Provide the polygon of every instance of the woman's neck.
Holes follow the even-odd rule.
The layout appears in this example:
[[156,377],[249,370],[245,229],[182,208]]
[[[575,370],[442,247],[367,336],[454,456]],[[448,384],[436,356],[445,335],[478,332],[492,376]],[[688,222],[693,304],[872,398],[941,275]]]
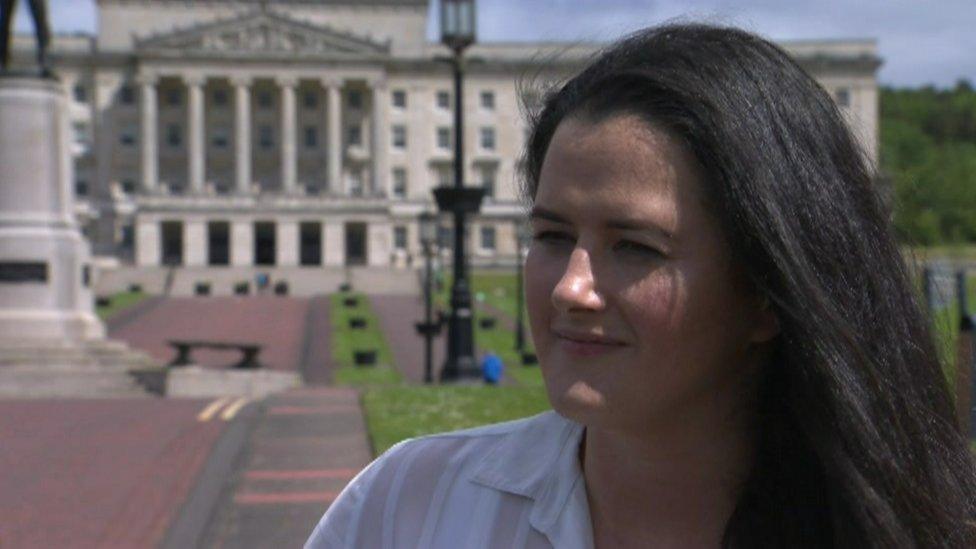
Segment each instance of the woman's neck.
[[753,414],[743,413],[740,402],[733,408],[721,405],[699,407],[638,434],[587,427],[580,451],[596,547],[715,547],[719,545],[727,522],[733,511],[741,488],[753,461],[755,440]]

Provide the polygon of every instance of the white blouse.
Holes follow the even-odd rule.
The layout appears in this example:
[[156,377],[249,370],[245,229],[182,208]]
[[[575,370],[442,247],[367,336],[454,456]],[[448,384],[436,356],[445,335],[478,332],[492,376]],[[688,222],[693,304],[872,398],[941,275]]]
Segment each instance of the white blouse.
[[585,486],[577,455],[584,428],[550,411],[527,419],[404,441],[391,448],[355,477],[328,509],[305,544],[306,549],[335,548],[558,548],[563,549],[592,548],[592,533]]

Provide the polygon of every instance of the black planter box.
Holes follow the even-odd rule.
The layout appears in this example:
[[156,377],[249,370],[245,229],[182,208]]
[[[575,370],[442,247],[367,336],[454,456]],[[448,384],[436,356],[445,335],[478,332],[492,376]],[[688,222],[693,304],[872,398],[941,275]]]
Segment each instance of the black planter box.
[[287,282],[279,281],[274,286],[274,291],[275,295],[284,296],[288,295],[289,289]]
[[479,324],[482,329],[494,329],[496,325],[496,319],[493,317],[480,317]]
[[521,357],[523,365],[529,366],[531,365],[535,365],[539,362],[535,353],[528,352],[524,352]]
[[367,324],[366,319],[362,317],[353,317],[348,320],[348,324],[350,328],[355,329],[365,329]]
[[200,282],[195,285],[194,291],[195,295],[200,296],[206,296],[210,295],[211,291],[211,284],[204,282]]
[[234,285],[234,295],[249,295],[249,284],[246,282],[241,282]]
[[95,302],[96,306],[101,307],[106,307],[111,305],[112,298],[107,296],[100,296],[95,298]]
[[128,291],[132,293],[137,293],[142,292],[142,286],[139,284],[130,284],[128,288]]
[[356,307],[359,303],[359,299],[356,297],[346,297],[343,301],[344,306],[350,308]]
[[362,351],[354,351],[354,364],[359,367],[375,366],[377,357],[377,352],[374,350],[364,350]]

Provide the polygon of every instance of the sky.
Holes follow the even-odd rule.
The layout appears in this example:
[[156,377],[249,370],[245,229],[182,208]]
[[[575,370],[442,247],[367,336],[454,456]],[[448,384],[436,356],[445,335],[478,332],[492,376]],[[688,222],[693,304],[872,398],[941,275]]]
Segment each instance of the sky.
[[[775,40],[866,38],[876,39],[884,63],[878,73],[882,84],[903,87],[916,87],[930,84],[947,88],[963,77],[976,84],[976,0],[479,0],[478,5],[478,41],[609,41],[638,28],[673,20],[690,20],[737,25]],[[52,24],[56,32],[97,32],[95,0],[49,0]],[[17,18],[18,31],[31,31],[25,2],[21,0]],[[431,10],[428,35],[432,40],[437,36],[436,10]]]

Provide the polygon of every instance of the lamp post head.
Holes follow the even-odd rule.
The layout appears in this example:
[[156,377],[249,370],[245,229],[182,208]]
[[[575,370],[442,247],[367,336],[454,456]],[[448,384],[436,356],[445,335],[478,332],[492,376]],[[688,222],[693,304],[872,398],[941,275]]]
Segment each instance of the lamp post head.
[[432,212],[424,212],[419,215],[420,235],[421,244],[425,247],[429,247],[433,245],[437,238],[437,233],[438,229],[437,218]]
[[440,20],[441,24],[441,41],[458,54],[476,41],[476,21],[475,0],[441,0]]

